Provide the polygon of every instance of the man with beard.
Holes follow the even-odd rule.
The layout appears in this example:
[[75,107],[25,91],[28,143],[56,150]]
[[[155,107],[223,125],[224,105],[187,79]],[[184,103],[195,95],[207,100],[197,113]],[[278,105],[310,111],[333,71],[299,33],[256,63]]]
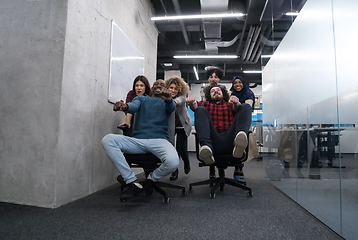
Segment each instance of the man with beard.
[[236,96],[229,96],[225,86],[219,85],[217,83],[213,83],[204,89],[205,97],[206,101],[196,101],[194,96],[190,96],[186,99],[190,107],[195,113],[195,127],[198,139],[201,147],[199,151],[199,158],[206,164],[211,164],[215,162],[213,155],[232,152],[233,157],[241,158],[248,143],[247,136],[251,123],[251,106],[247,104],[241,104],[239,100]]
[[151,196],[153,183],[170,174],[177,169],[179,162],[178,155],[174,146],[168,141],[169,137],[167,132],[168,128],[168,118],[171,113],[175,111],[176,102],[171,98],[171,92],[165,88],[165,82],[162,80],[158,80],[153,84],[151,97],[145,96],[144,95],[135,97],[132,102],[126,103],[121,101],[114,103],[113,111],[124,111],[131,114],[136,113],[136,122],[133,131],[133,137],[115,134],[108,134],[102,140],[102,144],[106,152],[110,159],[115,165],[119,171],[125,182],[130,187],[121,193],[120,199],[129,199],[137,196],[143,191],[143,187],[139,182],[134,173],[129,166],[123,154],[123,153],[136,154],[151,153],[158,157],[162,163],[158,168],[148,175],[146,186],[146,194]]

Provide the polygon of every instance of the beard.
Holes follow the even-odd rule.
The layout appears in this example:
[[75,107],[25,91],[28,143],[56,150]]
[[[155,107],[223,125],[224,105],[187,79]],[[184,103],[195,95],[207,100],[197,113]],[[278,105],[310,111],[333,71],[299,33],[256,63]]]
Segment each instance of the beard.
[[222,100],[225,98],[221,95],[222,96],[218,95],[216,95],[212,97],[211,100],[217,102]]

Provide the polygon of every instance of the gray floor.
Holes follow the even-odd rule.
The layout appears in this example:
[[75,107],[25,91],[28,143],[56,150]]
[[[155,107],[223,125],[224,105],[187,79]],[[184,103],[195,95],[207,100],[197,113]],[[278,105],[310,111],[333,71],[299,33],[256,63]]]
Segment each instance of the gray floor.
[[[332,229],[347,239],[357,239],[358,234],[358,230],[356,226],[358,226],[358,190],[357,159],[351,154],[344,154],[342,160],[342,165],[346,168],[330,168],[326,161],[322,160],[321,163],[322,168],[316,169],[317,173],[321,179],[311,179],[309,176],[312,171],[306,163],[300,171],[294,166],[287,169],[280,180],[271,181],[271,183],[293,199]],[[266,156],[265,162],[270,162],[277,160],[274,156]],[[334,165],[339,165],[339,161],[334,159]]]
[[[198,186],[193,188],[193,192],[181,197],[181,191],[169,189],[167,191],[172,201],[168,204],[162,204],[162,198],[157,192],[150,198],[137,198],[124,203],[119,201],[119,183],[101,191],[79,200],[56,209],[45,209],[4,203],[0,203],[0,239],[276,239],[342,239],[328,227],[318,220],[266,180],[263,162],[253,160],[245,165],[245,178],[247,185],[253,189],[253,198],[247,197],[247,191],[226,186],[223,192],[218,192],[215,199],[209,199],[210,188],[206,186]],[[190,154],[192,170],[189,175],[183,174],[181,162],[179,179],[175,183],[187,186],[191,182],[202,180],[208,178],[208,168],[199,168],[194,155]],[[231,177],[234,170],[228,168],[227,175]],[[164,181],[169,181],[167,177]]]

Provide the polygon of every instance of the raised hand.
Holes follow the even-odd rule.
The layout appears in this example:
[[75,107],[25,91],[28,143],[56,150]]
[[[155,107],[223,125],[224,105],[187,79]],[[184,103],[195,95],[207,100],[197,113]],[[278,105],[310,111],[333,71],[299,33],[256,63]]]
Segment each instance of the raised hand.
[[192,104],[196,101],[194,96],[189,96],[186,98],[186,102],[189,104]]
[[241,105],[239,100],[240,99],[235,96],[233,95],[232,94],[229,100],[229,102],[230,102],[236,105],[238,104]]
[[126,111],[128,109],[128,105],[122,101],[119,101],[115,103],[113,107],[113,111]]
[[162,87],[162,91],[160,95],[162,99],[166,101],[167,102],[171,102],[172,98],[172,95],[170,90],[164,87],[163,89]]

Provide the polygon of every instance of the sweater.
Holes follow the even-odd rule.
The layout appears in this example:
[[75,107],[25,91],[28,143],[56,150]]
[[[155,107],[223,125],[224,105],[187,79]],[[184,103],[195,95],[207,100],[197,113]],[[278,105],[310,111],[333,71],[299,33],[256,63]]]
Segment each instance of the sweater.
[[136,113],[135,121],[133,131],[133,137],[140,139],[155,139],[160,138],[169,140],[168,132],[168,118],[171,113],[175,111],[175,102],[173,99],[170,103],[166,103],[162,98],[142,96],[144,95],[135,97],[130,103],[127,103],[128,107],[126,112],[131,114]]

